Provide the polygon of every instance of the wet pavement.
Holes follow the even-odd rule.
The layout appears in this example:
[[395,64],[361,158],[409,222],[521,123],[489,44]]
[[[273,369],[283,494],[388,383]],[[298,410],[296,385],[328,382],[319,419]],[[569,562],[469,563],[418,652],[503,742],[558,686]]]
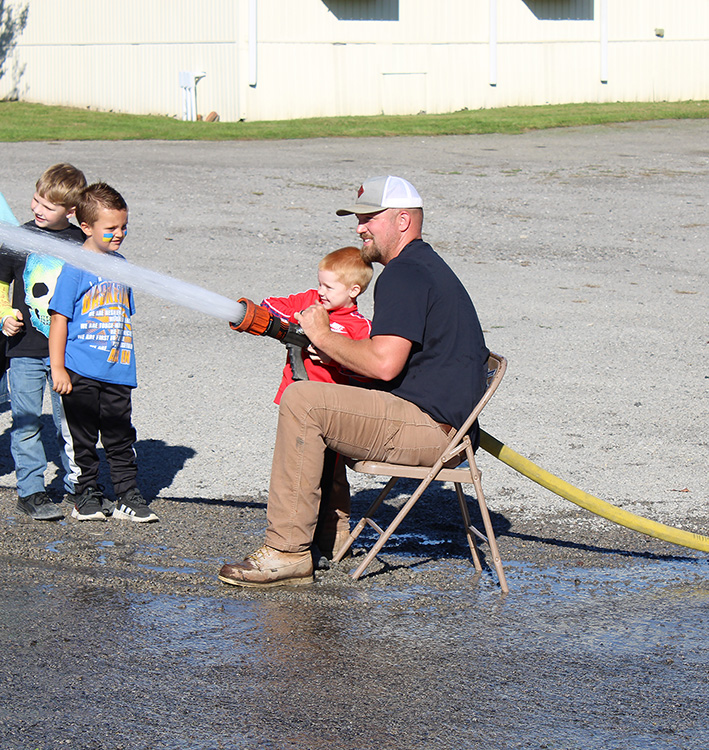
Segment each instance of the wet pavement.
[[[600,519],[553,495],[484,454],[479,461],[511,593],[503,597],[490,567],[475,575],[451,489],[427,492],[361,581],[347,576],[357,560],[319,569],[314,586],[260,592],[225,586],[215,577],[223,562],[238,560],[261,544],[276,413],[272,401],[285,359],[281,345],[232,332],[224,322],[145,295],[137,295],[136,336],[139,387],[133,397],[141,488],[161,519],[159,524],[24,521],[17,513],[7,411],[0,417],[0,750],[593,750],[706,750],[709,746],[709,563],[708,554],[654,540]],[[121,190],[131,207],[128,259],[235,298],[291,293],[311,286],[317,258],[355,240],[353,223],[334,214],[366,175],[393,173],[409,177],[426,198],[425,236],[459,274],[475,302],[490,347],[509,358],[508,374],[483,416],[484,429],[538,465],[624,510],[699,534],[708,534],[707,451],[709,445],[707,219],[709,121],[628,124],[500,136],[302,141],[271,143],[3,143],[0,190],[23,221],[36,177],[50,164],[67,160]],[[352,515],[361,514],[375,494],[378,480],[355,479]],[[56,448],[48,438],[50,490],[57,492]],[[391,519],[401,494],[381,509]]]
[[[701,750],[709,744],[706,710],[709,698],[709,562],[704,555],[644,537],[612,525],[549,517],[542,528],[493,515],[511,592],[503,596],[489,567],[476,576],[467,552],[453,493],[442,490],[428,502],[422,500],[406,530],[396,537],[362,580],[351,581],[352,559],[318,570],[314,586],[258,592],[222,585],[215,576],[230,546],[234,514],[245,533],[237,545],[242,552],[262,536],[263,503],[245,498],[200,504],[160,498],[153,507],[171,522],[141,527],[122,522],[31,524],[6,511],[0,518],[3,547],[0,659],[3,674],[1,746],[4,750],[107,749],[131,748],[273,750],[450,750],[477,747],[571,750]],[[354,499],[358,510],[369,500],[367,491]]]

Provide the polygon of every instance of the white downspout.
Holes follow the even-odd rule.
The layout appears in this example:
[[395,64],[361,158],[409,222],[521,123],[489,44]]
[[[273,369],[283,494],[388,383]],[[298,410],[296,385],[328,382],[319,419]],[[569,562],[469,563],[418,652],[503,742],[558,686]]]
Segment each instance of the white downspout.
[[497,86],[497,0],[489,0],[489,86]]
[[600,0],[600,79],[603,84],[608,83],[608,0]]
[[257,85],[257,71],[258,53],[257,30],[257,0],[249,0],[249,17],[248,21],[249,35],[248,39],[249,61],[249,86],[254,87]]

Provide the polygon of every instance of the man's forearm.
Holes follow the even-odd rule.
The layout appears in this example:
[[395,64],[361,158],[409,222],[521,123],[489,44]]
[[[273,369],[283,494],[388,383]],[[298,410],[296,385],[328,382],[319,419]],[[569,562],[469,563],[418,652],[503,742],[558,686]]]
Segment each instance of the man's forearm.
[[331,331],[327,313],[321,305],[312,305],[294,316],[314,346],[326,355],[348,369],[367,378],[390,381],[400,374],[406,365],[412,344],[409,340],[394,335],[376,336],[367,339],[353,340]]
[[353,340],[330,331],[320,339],[314,345],[345,368],[368,378],[389,381],[395,378],[404,368],[412,345],[408,340],[393,336],[377,336],[373,338]]

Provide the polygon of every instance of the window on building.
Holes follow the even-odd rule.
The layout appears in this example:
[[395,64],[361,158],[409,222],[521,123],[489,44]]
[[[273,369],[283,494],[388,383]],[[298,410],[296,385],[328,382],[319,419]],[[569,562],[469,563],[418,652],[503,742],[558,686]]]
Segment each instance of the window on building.
[[323,0],[324,3],[338,20],[358,20],[399,21],[399,0]]
[[522,0],[525,4],[538,20],[594,20],[594,0]]

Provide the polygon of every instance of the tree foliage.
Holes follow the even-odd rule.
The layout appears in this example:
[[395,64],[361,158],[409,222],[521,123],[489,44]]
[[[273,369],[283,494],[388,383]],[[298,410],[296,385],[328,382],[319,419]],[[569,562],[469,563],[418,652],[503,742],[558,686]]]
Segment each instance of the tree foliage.
[[26,25],[29,12],[29,4],[19,5],[11,1],[0,0],[0,79],[4,76],[6,64],[9,57],[16,45],[19,37]]

